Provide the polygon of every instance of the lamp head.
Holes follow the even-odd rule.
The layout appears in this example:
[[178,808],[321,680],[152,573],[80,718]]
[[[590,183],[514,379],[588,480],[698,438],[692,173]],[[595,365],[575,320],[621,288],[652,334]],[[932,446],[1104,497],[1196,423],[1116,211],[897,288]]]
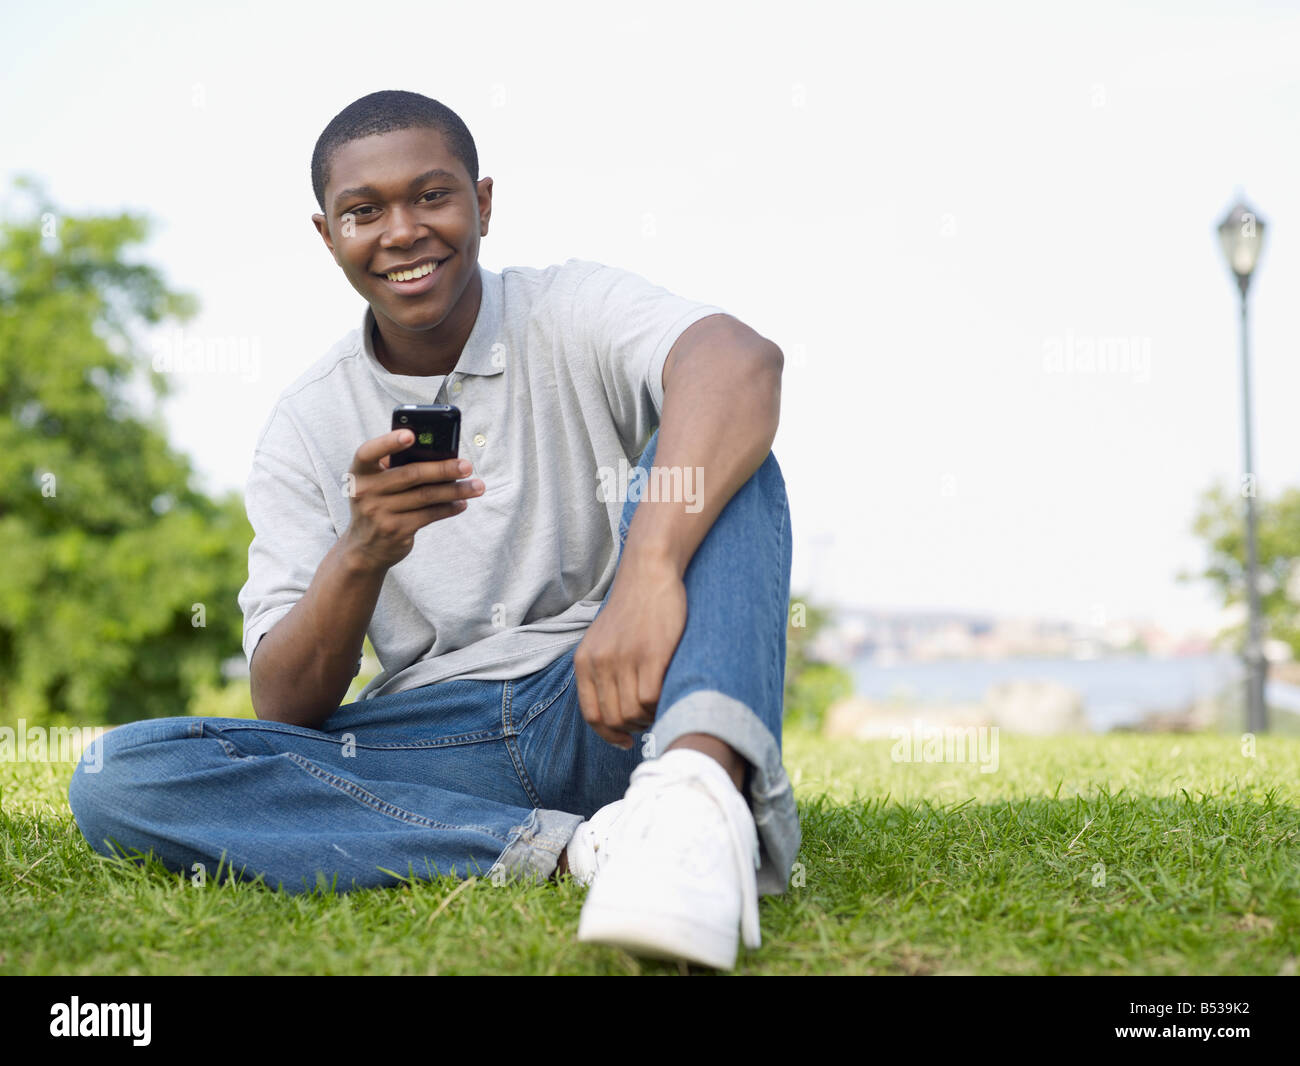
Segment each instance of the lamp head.
[[1257,264],[1263,241],[1265,225],[1254,210],[1243,201],[1239,201],[1218,226],[1218,233],[1225,257],[1230,267],[1244,291]]

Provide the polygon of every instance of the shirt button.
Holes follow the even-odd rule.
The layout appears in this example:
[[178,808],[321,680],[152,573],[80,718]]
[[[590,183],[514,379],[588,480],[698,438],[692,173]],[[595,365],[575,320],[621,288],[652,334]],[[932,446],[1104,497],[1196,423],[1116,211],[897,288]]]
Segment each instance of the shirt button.
[[473,438],[475,445],[482,447],[486,444],[486,438],[481,432]]
[[460,381],[455,381],[451,386],[450,391],[453,396],[457,396],[461,393],[462,385]]

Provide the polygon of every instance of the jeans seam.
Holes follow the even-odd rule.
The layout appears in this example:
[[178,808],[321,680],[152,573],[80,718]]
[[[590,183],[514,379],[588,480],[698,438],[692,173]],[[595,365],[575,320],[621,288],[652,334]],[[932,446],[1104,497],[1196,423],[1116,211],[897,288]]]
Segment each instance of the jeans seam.
[[514,683],[508,679],[503,686],[502,717],[505,748],[510,757],[521,785],[534,809],[540,807],[540,797],[526,770],[517,743],[518,732],[514,728],[512,718],[512,710]]
[[[501,736],[497,730],[478,730],[434,739],[378,743],[362,743],[353,738],[353,746],[358,749],[371,750],[386,750],[423,749],[455,746],[499,740]],[[243,731],[254,733],[268,732],[318,741],[331,742],[340,745],[347,743],[341,738],[353,730],[344,730],[337,734],[314,731],[308,734],[278,729],[246,729],[240,726],[225,727],[232,732]],[[213,730],[213,735],[226,732]]]
[[548,698],[535,704],[529,709],[519,727],[520,734],[535,717],[547,709],[565,693],[574,680],[575,674],[574,668],[570,667],[564,682],[558,690]]
[[476,830],[504,843],[506,839],[489,827],[478,825],[452,825],[435,821],[383,800],[355,783],[325,770],[296,753],[286,753],[289,760],[305,772],[377,812],[399,821],[440,830]]
[[[776,534],[775,554],[779,578],[784,569],[784,553],[783,548],[786,519],[789,512],[788,497],[782,477],[780,486],[781,494],[781,505],[778,509],[778,520]],[[785,663],[781,661],[773,661],[772,666],[774,689],[779,707],[778,719],[780,734],[784,734],[784,673]],[[785,605],[781,607],[781,592],[774,581],[773,588],[774,608],[773,615],[780,611],[782,618],[782,633],[789,626],[789,588],[784,589]],[[783,737],[777,736],[778,751],[783,747]],[[776,461],[773,453],[769,452],[775,468]],[[777,647],[781,648],[781,639],[778,635]]]
[[423,741],[378,743],[366,744],[358,743],[354,745],[359,749],[383,750],[425,749],[443,747],[460,746],[477,743],[496,741],[502,739],[496,730],[459,734],[449,737]]

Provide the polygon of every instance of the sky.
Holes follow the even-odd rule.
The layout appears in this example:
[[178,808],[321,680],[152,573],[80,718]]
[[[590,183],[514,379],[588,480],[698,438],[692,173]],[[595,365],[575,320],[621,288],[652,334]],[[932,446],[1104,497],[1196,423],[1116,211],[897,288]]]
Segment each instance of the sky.
[[[479,258],[491,270],[588,258],[629,269],[681,295],[720,306],[781,346],[786,358],[776,455],[788,483],[794,541],[794,590],[824,603],[891,609],[940,609],[1082,621],[1141,617],[1175,630],[1212,628],[1220,615],[1210,586],[1176,580],[1206,560],[1190,528],[1199,495],[1214,482],[1238,485],[1243,466],[1237,291],[1219,250],[1214,226],[1242,194],[1265,221],[1265,245],[1251,291],[1256,467],[1264,497],[1300,482],[1300,300],[1300,206],[1300,5],[1231,3],[1086,4],[660,3],[644,9],[561,1],[382,9],[346,4],[54,3],[8,11],[0,135],[0,196],[17,173],[35,174],[67,213],[138,211],[154,219],[153,237],[136,254],[202,303],[183,335],[241,343],[253,360],[232,370],[176,373],[165,419],[208,490],[243,489],[257,437],[280,391],[360,321],[364,307],[315,232],[308,162],[320,130],[352,100],[378,89],[409,89],[439,99],[466,120],[494,189],[492,226]],[[1091,373],[1081,356],[1103,342],[1118,357]]]

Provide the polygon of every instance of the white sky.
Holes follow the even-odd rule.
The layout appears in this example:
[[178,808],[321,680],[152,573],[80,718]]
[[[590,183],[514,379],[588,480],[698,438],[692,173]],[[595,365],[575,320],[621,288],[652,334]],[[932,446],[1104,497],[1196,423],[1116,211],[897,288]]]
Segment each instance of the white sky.
[[[183,374],[167,420],[211,489],[243,486],[256,436],[279,391],[357,322],[363,306],[313,231],[309,160],[318,133],[351,100],[381,88],[419,90],[457,110],[476,137],[482,174],[495,178],[493,224],[480,258],[490,269],[589,258],[631,269],[683,295],[719,304],[782,346],[788,358],[776,452],[790,486],[797,586],[841,603],[1040,614],[1064,618],[1147,616],[1177,628],[1214,623],[1209,590],[1177,586],[1174,574],[1203,560],[1189,529],[1197,494],[1215,479],[1237,481],[1242,464],[1236,296],[1213,231],[1240,189],[1268,223],[1268,240],[1252,292],[1257,462],[1264,494],[1300,481],[1295,405],[1300,376],[1300,14],[1292,4],[1021,4],[693,3],[629,12],[609,3],[361,5],[58,3],[7,10],[0,178],[35,172],[67,211],[147,211],[159,225],[143,255],[203,302],[191,333],[256,343],[261,376]],[[1046,345],[1093,337],[1133,337],[1151,355],[1148,373],[1048,374]]]

